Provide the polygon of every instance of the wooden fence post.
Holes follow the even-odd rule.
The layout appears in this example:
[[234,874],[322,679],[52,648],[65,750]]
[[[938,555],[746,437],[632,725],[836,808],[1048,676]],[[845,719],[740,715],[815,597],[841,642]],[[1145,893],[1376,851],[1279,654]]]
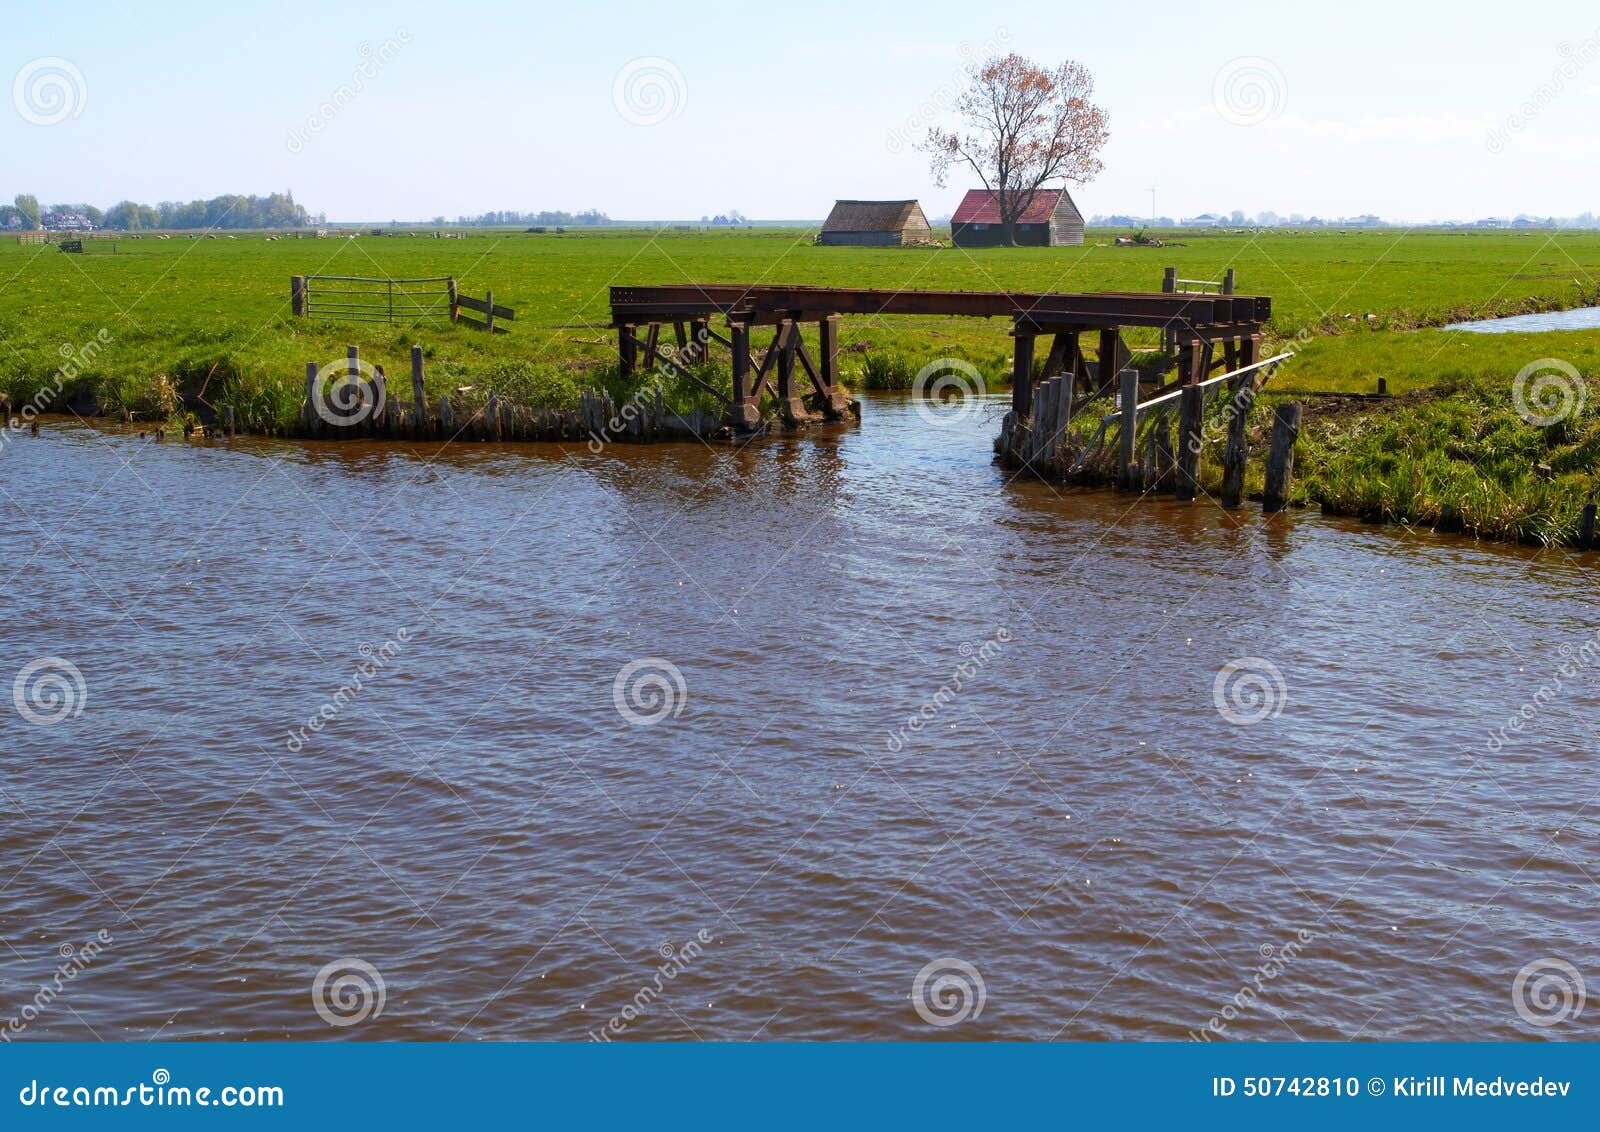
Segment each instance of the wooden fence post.
[[486,324],[486,331],[492,335],[494,328],[494,299],[492,290],[486,292],[485,298],[486,310],[485,316]]
[[1222,284],[1221,293],[1224,295],[1233,295],[1235,292],[1235,270],[1232,268],[1227,268]]
[[1198,494],[1198,479],[1202,442],[1201,422],[1204,392],[1197,384],[1183,386],[1180,392],[1180,415],[1178,465],[1176,481],[1176,498],[1180,501],[1193,501]]
[[1137,405],[1139,389],[1139,374],[1132,368],[1123,370],[1120,376],[1120,411],[1119,458],[1117,472],[1118,487],[1125,489],[1136,489],[1139,485],[1135,477],[1135,450],[1137,431]]
[[1269,513],[1283,511],[1287,501],[1287,490],[1293,467],[1293,451],[1302,422],[1302,404],[1290,402],[1279,405],[1276,411],[1267,468],[1262,511]]
[[291,299],[292,315],[297,316],[306,316],[307,296],[306,277],[297,275],[291,277]]
[[454,277],[448,277],[447,282],[450,321],[453,325],[459,321],[459,297],[457,283]]
[[499,442],[501,438],[500,406],[496,393],[490,392],[484,412],[487,434],[490,441]]

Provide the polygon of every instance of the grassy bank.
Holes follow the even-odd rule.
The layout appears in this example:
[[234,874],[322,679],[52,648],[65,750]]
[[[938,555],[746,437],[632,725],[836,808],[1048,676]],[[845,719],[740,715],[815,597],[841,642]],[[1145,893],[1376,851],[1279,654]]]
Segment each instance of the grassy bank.
[[[1335,511],[1532,541],[1565,542],[1587,491],[1596,453],[1583,415],[1556,429],[1529,426],[1512,408],[1512,379],[1530,363],[1554,356],[1590,379],[1600,373],[1600,332],[1484,335],[1429,329],[1456,320],[1600,304],[1600,233],[1393,231],[1195,232],[1162,249],[1111,246],[1112,232],[1092,232],[1081,249],[822,249],[800,230],[731,232],[473,233],[459,241],[400,236],[316,239],[118,237],[116,254],[97,242],[82,256],[0,240],[0,389],[24,405],[65,377],[62,399],[150,421],[178,414],[186,403],[235,404],[248,428],[292,427],[301,409],[305,364],[337,361],[351,342],[404,385],[411,345],[424,347],[429,399],[448,392],[469,407],[490,393],[533,407],[572,407],[582,388],[604,387],[619,401],[655,384],[675,411],[711,406],[703,391],[672,376],[647,371],[624,387],[615,369],[606,290],[612,284],[752,281],[901,288],[1150,290],[1169,264],[1184,278],[1217,278],[1232,267],[1242,291],[1273,296],[1268,350],[1292,348],[1300,355],[1274,379],[1274,388],[1318,392],[1369,392],[1381,377],[1400,398],[1380,405],[1311,401],[1297,489],[1303,499]],[[289,277],[297,273],[409,278],[452,274],[469,295],[489,291],[518,314],[504,337],[433,321],[407,325],[328,322],[290,317]],[[841,320],[841,370],[854,389],[907,389],[922,366],[943,356],[966,359],[993,389],[1009,382],[1010,344],[1003,324],[972,319],[859,317]],[[709,365],[700,376],[725,390],[726,366]]]

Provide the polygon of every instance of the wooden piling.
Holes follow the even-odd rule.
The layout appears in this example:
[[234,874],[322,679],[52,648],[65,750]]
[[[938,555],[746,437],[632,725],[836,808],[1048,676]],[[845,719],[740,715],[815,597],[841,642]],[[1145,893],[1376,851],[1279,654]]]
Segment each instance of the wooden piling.
[[441,394],[439,401],[438,414],[438,422],[441,439],[449,440],[454,438],[454,423],[452,406],[448,394]]
[[1255,386],[1253,375],[1247,374],[1236,379],[1230,404],[1221,499],[1221,505],[1226,509],[1238,508],[1242,503],[1245,472],[1248,456],[1247,426],[1249,409],[1254,398]]
[[235,407],[231,404],[223,405],[224,425],[224,431],[227,436],[231,438],[237,435],[235,424]]
[[1202,412],[1204,392],[1196,383],[1182,387],[1179,398],[1179,435],[1178,466],[1175,491],[1177,500],[1186,502],[1194,500],[1198,493],[1198,478],[1202,445]]
[[1170,415],[1162,411],[1153,423],[1155,459],[1155,487],[1164,488],[1171,486],[1175,479],[1176,462],[1172,444],[1172,436]]
[[419,345],[413,345],[411,351],[411,373],[414,413],[413,424],[415,437],[420,438],[428,435],[427,420],[428,410],[424,382],[424,365],[423,348]]
[[1278,405],[1276,410],[1269,454],[1263,503],[1263,512],[1271,513],[1283,510],[1287,502],[1287,491],[1293,468],[1293,451],[1301,425],[1303,408],[1300,403],[1291,402]]
[[488,440],[498,443],[501,439],[502,427],[500,405],[496,393],[490,392],[484,414]]
[[317,411],[318,377],[320,368],[316,362],[309,360],[306,364],[306,398],[303,411],[304,423],[307,435],[314,436],[321,432],[321,418]]
[[1578,544],[1579,548],[1587,550],[1593,548],[1595,543],[1597,507],[1595,502],[1591,500],[1583,507]]
[[1138,372],[1132,369],[1125,369],[1120,376],[1119,404],[1120,410],[1119,455],[1117,473],[1118,487],[1125,489],[1136,489],[1138,484],[1135,478],[1137,426],[1137,408],[1139,389]]

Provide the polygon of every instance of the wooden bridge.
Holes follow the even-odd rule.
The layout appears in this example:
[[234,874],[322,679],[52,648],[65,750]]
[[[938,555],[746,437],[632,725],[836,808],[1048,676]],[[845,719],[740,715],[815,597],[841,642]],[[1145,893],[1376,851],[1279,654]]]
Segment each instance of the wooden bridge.
[[[825,417],[839,419],[849,405],[838,376],[838,318],[843,315],[960,316],[1009,319],[1014,342],[1013,403],[1007,433],[1018,437],[1031,429],[1034,415],[1036,340],[1051,339],[1043,368],[1044,381],[1067,379],[1071,390],[1090,398],[1113,392],[1132,355],[1121,334],[1125,328],[1156,328],[1175,351],[1176,378],[1159,391],[1206,382],[1213,369],[1238,370],[1258,363],[1262,326],[1271,315],[1269,297],[1191,292],[1032,292],[831,288],[759,284],[685,284],[611,288],[612,326],[617,330],[621,371],[631,376],[641,361],[675,370],[727,402],[729,423],[739,432],[762,428],[760,397],[771,388],[788,423],[810,420],[796,375],[799,366]],[[678,360],[703,361],[712,342],[723,344],[732,354],[732,396],[709,387]],[[801,338],[800,327],[814,322],[818,330],[818,354],[814,359]],[[758,362],[752,352],[752,336],[768,326],[774,335]],[[661,340],[663,328],[672,328],[678,350],[665,351]],[[1097,335],[1094,362],[1085,354],[1083,335]],[[727,336],[712,328],[713,318],[726,318]]]

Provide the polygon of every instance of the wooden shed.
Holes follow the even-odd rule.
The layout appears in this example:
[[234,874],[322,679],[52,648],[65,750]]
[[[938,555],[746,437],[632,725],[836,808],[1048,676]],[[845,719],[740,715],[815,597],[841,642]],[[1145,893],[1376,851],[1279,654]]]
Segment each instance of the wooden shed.
[[[1075,246],[1084,244],[1085,222],[1069,193],[1064,189],[1038,189],[1029,206],[1015,224],[1014,238],[1016,244],[1030,246]],[[996,193],[990,189],[969,190],[952,217],[952,241],[958,247],[980,247],[1001,245],[1006,242]]]
[[932,230],[917,200],[886,201],[837,200],[823,225],[817,241],[824,245],[865,246],[905,246],[933,242]]

